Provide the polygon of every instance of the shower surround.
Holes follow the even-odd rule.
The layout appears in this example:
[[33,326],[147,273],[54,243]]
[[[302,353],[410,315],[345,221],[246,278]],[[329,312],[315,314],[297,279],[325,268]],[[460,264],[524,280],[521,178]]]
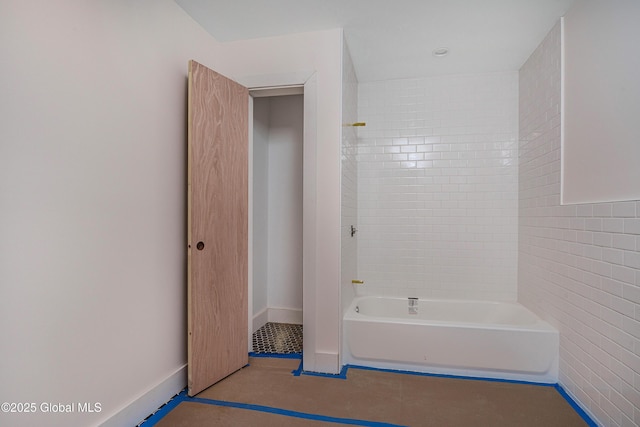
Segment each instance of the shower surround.
[[560,331],[560,363],[559,382],[568,393],[603,426],[623,426],[640,425],[640,201],[630,201],[560,205],[560,156],[561,36],[559,23],[552,30],[520,70],[520,100],[519,195],[520,199],[519,236],[519,291],[518,300]]
[[358,129],[357,179],[358,207],[358,275],[367,282],[360,292],[378,295],[473,299],[515,300],[517,296],[518,166],[518,72],[502,72],[485,74],[444,76],[426,78],[360,83],[358,95],[358,119],[367,122],[367,126]]

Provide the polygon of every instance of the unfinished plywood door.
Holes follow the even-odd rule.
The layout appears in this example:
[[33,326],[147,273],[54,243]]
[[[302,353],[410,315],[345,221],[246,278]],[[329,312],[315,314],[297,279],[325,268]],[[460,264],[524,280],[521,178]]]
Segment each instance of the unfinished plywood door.
[[188,138],[188,394],[194,395],[246,365],[248,361],[247,311],[248,267],[248,89],[194,61],[189,61]]

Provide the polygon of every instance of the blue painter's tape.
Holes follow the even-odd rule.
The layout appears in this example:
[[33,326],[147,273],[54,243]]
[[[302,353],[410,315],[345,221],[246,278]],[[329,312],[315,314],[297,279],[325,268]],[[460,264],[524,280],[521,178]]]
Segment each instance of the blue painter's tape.
[[302,354],[298,353],[283,354],[277,353],[256,353],[250,352],[248,357],[261,358],[271,358],[294,359],[302,359]]
[[347,373],[349,366],[350,365],[345,365],[339,374],[335,374],[323,373],[308,371],[302,371],[303,376],[304,375],[313,376],[324,377],[340,379],[347,379]]
[[401,427],[401,425],[388,423],[354,419],[327,416],[277,408],[273,407],[258,405],[199,398],[189,398],[188,401],[218,406],[230,407],[256,411],[275,414],[304,419],[351,425],[373,427]]
[[593,421],[590,417],[570,396],[558,383],[554,387],[558,392],[571,406],[581,417],[588,425],[590,427],[598,427],[598,424]]
[[291,371],[294,376],[300,376],[302,369],[302,354],[300,353],[283,354],[277,353],[256,353],[250,352],[248,357],[261,358],[269,358],[292,359],[299,359],[300,361],[299,367],[295,370]]
[[293,376],[300,376],[303,370],[303,361],[301,358],[300,361],[298,368],[296,370],[292,371]]
[[471,380],[495,382],[530,385],[548,387],[554,387],[555,383],[543,383],[518,380],[501,379],[481,377],[462,376],[458,375],[429,373],[412,371],[397,370],[382,368],[378,368],[355,365],[345,365],[351,369],[355,369],[385,372],[409,375],[443,378],[456,379]]
[[154,426],[163,418],[170,412],[174,409],[181,403],[187,400],[187,390],[185,389],[171,399],[171,400],[161,407],[152,415],[142,422],[139,426],[144,427],[150,427]]

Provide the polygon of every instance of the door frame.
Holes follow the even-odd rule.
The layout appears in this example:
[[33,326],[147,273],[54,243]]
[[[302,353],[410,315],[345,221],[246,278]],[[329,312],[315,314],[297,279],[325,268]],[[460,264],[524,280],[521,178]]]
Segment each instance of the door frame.
[[304,98],[303,129],[303,297],[303,368],[314,366],[316,349],[315,341],[316,329],[315,321],[316,315],[315,301],[316,289],[316,242],[317,238],[316,209],[316,193],[317,101],[317,85],[315,72],[304,72],[300,73],[255,76],[237,80],[249,89],[249,117],[248,206],[248,326],[248,351],[252,352],[253,306],[253,113],[253,96],[275,96],[302,93]]

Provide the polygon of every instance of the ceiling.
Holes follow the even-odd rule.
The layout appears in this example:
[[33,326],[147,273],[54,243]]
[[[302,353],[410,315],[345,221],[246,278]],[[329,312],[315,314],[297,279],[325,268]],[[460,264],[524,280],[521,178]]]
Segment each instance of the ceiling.
[[[361,82],[451,74],[518,70],[558,20],[576,0],[268,0],[174,0],[217,40],[223,42],[282,35],[342,27],[360,83]],[[432,51],[441,47],[449,48],[449,54],[444,57],[434,57]]]

